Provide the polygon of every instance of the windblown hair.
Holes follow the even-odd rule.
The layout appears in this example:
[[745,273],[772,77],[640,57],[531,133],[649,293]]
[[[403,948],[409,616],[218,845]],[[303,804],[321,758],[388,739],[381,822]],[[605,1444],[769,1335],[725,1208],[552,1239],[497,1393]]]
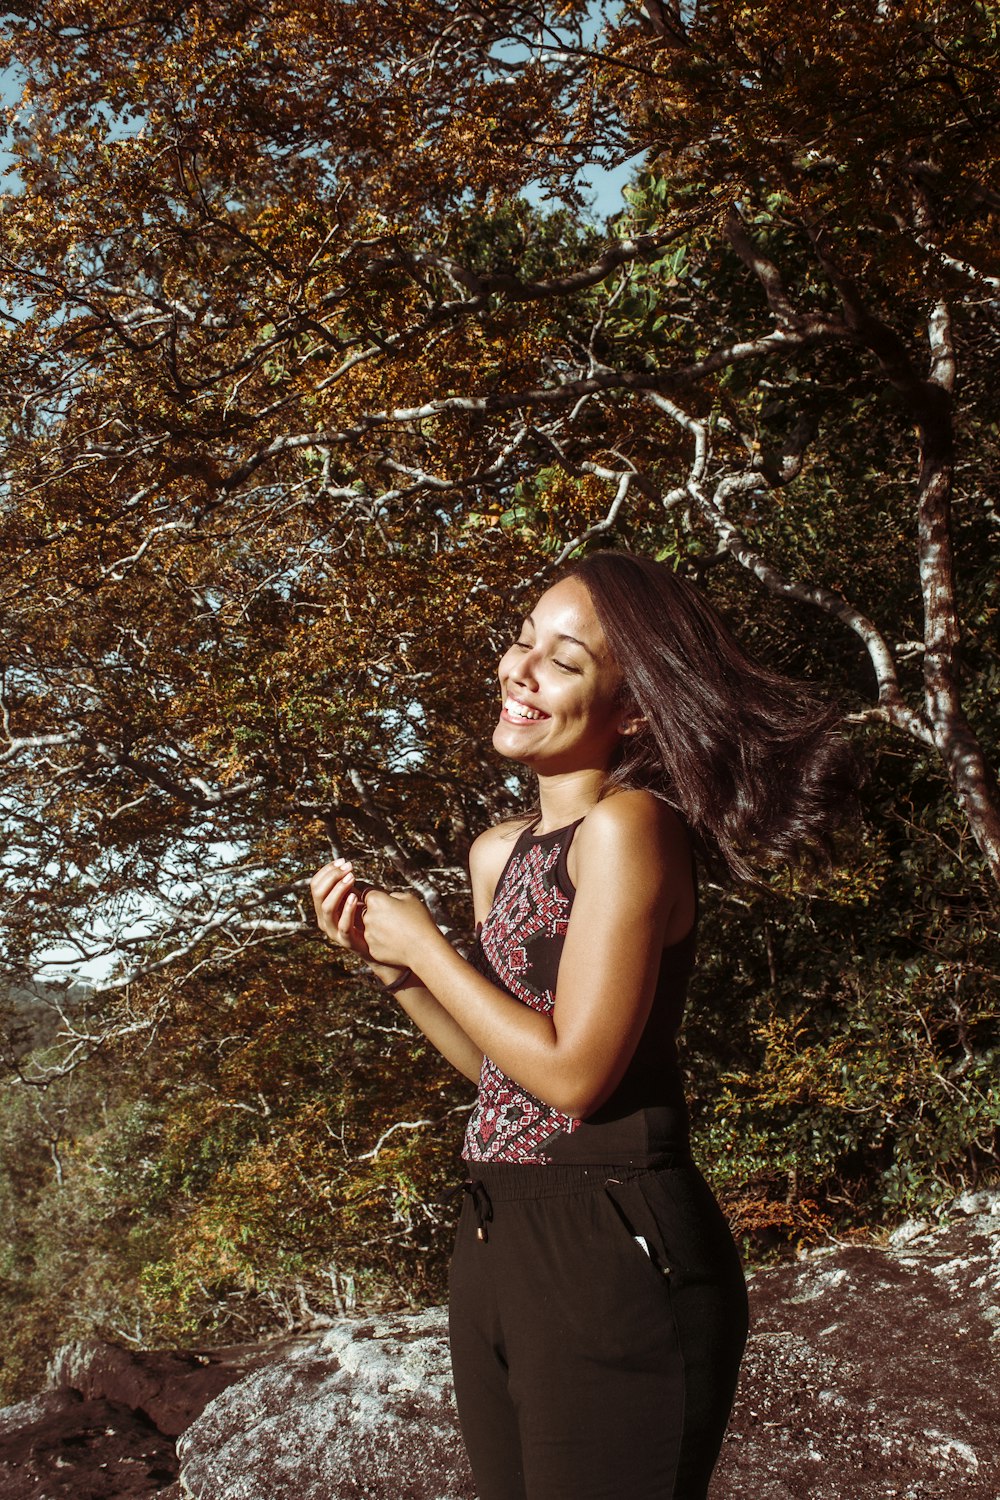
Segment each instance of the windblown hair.
[[613,657],[623,675],[622,709],[642,717],[638,731],[623,739],[606,788],[644,788],[663,798],[684,818],[699,853],[716,875],[740,882],[756,882],[765,870],[788,864],[815,870],[830,867],[835,830],[854,816],[862,770],[858,755],[840,730],[841,713],[806,687],[749,658],[701,590],[667,566],[626,552],[595,552],[566,571],[587,587]]

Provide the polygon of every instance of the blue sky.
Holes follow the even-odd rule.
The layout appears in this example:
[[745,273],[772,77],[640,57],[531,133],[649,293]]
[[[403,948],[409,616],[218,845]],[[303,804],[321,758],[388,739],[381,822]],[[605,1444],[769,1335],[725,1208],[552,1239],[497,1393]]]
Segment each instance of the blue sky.
[[[610,171],[593,166],[579,183],[588,201],[593,219],[599,223],[623,206],[622,190],[634,173],[638,158]],[[0,70],[0,103],[13,104],[19,96],[23,76],[16,66]],[[0,186],[4,185],[3,178],[11,160],[9,153],[0,147]],[[541,202],[541,194],[529,188],[525,195],[531,202]]]

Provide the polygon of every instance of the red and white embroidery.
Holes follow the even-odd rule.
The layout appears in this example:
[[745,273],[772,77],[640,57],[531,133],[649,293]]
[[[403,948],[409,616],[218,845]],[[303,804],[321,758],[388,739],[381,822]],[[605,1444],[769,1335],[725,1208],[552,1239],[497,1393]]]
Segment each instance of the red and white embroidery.
[[561,938],[566,934],[571,901],[555,884],[554,872],[560,855],[560,845],[548,850],[535,843],[514,859],[508,867],[491,909],[482,925],[480,946],[499,983],[533,1009],[550,1013],[554,1005],[554,991],[550,988],[539,989],[530,983],[529,951],[536,937]]
[[[554,985],[559,955],[568,924],[571,900],[557,885],[555,874],[562,844],[547,848],[535,841],[516,853],[507,868],[470,959],[478,970],[531,1008],[547,1014],[554,1008]],[[580,1121],[549,1106],[521,1088],[487,1057],[483,1062],[477,1100],[466,1134],[463,1156],[470,1161],[497,1161],[544,1164],[550,1160],[542,1148],[555,1135],[574,1131]]]

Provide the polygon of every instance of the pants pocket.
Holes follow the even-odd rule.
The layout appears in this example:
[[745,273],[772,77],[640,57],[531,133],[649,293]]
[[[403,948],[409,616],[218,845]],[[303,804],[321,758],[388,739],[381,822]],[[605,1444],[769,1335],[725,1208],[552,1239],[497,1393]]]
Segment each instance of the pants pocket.
[[638,1179],[619,1180],[610,1177],[605,1184],[605,1194],[618,1221],[634,1242],[636,1251],[652,1269],[661,1275],[670,1275],[672,1267],[658,1223],[643,1193]]

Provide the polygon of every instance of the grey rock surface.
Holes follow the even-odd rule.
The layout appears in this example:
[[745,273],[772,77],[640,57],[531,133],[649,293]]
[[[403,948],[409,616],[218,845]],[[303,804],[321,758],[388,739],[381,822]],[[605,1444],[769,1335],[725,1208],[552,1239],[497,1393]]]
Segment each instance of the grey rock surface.
[[373,1500],[474,1500],[475,1495],[454,1413],[444,1309],[432,1309],[418,1314],[338,1323],[308,1348],[293,1351],[253,1373],[214,1401],[179,1441],[182,1493],[197,1500]]
[[[149,1495],[168,1500],[475,1500],[454,1416],[443,1309],[342,1321],[323,1332],[201,1354],[137,1353],[98,1343],[66,1345],[49,1368],[56,1389],[0,1412],[0,1500],[100,1500]],[[757,1272],[751,1282],[752,1331],[733,1417],[710,1494],[717,1500],[1000,1500],[1000,1190],[966,1194],[951,1205],[944,1225],[919,1220],[900,1227],[885,1243],[847,1243]],[[181,1430],[179,1480],[172,1435]]]
[[918,1221],[900,1227],[883,1249],[870,1244],[842,1246],[756,1273],[751,1284],[752,1330],[733,1416],[711,1491],[711,1500],[974,1500],[1000,1500],[1000,1192],[966,1194],[951,1205],[946,1228]]

